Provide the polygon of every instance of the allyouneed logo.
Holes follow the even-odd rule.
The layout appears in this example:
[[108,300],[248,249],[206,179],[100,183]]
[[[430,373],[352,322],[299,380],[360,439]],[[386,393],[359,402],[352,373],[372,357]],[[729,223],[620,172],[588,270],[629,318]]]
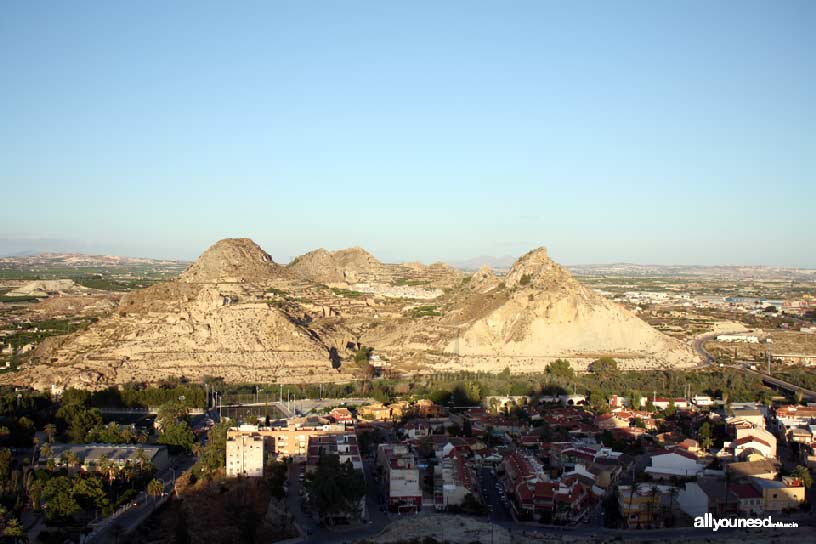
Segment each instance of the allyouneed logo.
[[798,523],[794,522],[774,522],[770,516],[763,518],[739,518],[735,519],[721,518],[715,518],[711,513],[707,513],[703,516],[697,516],[694,520],[694,528],[710,528],[715,532],[721,528],[748,528],[785,527],[798,527]]

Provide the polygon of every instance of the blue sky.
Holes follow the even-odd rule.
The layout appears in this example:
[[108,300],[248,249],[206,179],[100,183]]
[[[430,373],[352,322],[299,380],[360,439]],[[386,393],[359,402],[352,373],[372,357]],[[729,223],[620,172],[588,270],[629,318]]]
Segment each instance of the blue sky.
[[553,257],[568,264],[622,261],[665,264],[760,264],[816,267],[816,1],[425,2],[300,1],[226,2],[2,2],[0,18],[0,253],[44,248],[192,259],[220,237],[249,235],[281,262],[314,248],[362,245],[384,260],[460,260],[479,255],[516,255],[545,244]]

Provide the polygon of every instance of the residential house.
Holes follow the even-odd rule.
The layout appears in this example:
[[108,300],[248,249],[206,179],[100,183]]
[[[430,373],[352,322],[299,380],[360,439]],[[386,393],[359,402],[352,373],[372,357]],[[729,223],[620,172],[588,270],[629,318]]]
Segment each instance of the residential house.
[[388,508],[393,511],[403,513],[420,511],[422,505],[422,491],[420,485],[420,473],[417,467],[414,455],[408,451],[407,447],[400,444],[380,444],[377,453],[377,461],[383,472],[382,474]]
[[650,458],[650,466],[646,467],[645,472],[656,478],[663,479],[667,479],[673,477],[679,477],[686,478],[695,477],[705,469],[706,463],[698,459],[696,455],[689,452],[681,448],[675,448],[671,450],[659,450],[652,454]]
[[799,480],[789,477],[785,477],[781,481],[758,478],[752,478],[751,483],[762,495],[763,512],[780,512],[787,509],[798,508],[805,500],[805,488]]
[[468,467],[465,458],[454,451],[453,455],[444,457],[434,468],[434,505],[437,510],[444,510],[451,506],[461,506],[465,500],[465,497],[469,494],[476,498],[480,495],[477,490],[477,480]]
[[652,527],[661,525],[665,507],[664,503],[670,501],[671,486],[651,484],[637,484],[631,485],[619,486],[617,491],[618,507],[620,513],[628,527]]

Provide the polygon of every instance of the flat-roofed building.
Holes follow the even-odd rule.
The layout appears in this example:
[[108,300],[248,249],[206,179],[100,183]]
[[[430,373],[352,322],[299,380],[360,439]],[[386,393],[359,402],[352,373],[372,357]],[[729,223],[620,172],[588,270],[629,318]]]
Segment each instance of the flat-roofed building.
[[796,480],[786,477],[781,481],[758,478],[753,478],[750,483],[762,494],[763,504],[763,510],[766,512],[779,512],[787,509],[798,508],[805,500],[805,488]]
[[420,485],[420,474],[413,455],[402,444],[379,444],[377,458],[378,464],[383,468],[383,479],[387,503],[390,510],[401,512],[418,512],[422,506],[422,491]]
[[265,454],[264,439],[257,435],[244,434],[240,435],[228,436],[226,444],[226,472],[227,476],[238,476],[259,477],[263,476],[265,464]]
[[169,463],[168,453],[166,447],[143,444],[117,444],[92,443],[88,444],[51,444],[49,456],[41,456],[39,462],[44,465],[51,458],[58,465],[64,464],[69,453],[76,457],[80,464],[80,468],[87,471],[93,471],[98,470],[98,465],[104,458],[110,463],[122,467],[129,463],[134,465],[144,460],[152,464],[159,470],[165,469]]
[[319,435],[310,437],[308,444],[307,464],[306,468],[308,472],[315,470],[319,461],[321,455],[337,455],[341,464],[351,462],[353,468],[362,471],[364,467],[357,442],[357,436],[353,433],[337,433],[339,434]]
[[771,480],[775,479],[778,474],[778,465],[771,460],[765,459],[766,460],[736,462],[726,465],[726,470],[734,480],[747,479],[754,477]]
[[434,468],[434,505],[437,510],[444,510],[450,506],[461,506],[469,493],[475,498],[479,495],[474,492],[475,486],[475,479],[462,456],[456,455],[451,457],[444,457]]
[[263,438],[266,454],[280,458],[298,458],[305,460],[308,451],[309,439],[314,436],[323,436],[347,432],[347,426],[343,424],[333,424],[324,418],[314,417],[307,417],[276,421],[267,427],[261,427],[254,425],[243,425],[229,429],[227,433],[228,439],[244,435],[257,436]]

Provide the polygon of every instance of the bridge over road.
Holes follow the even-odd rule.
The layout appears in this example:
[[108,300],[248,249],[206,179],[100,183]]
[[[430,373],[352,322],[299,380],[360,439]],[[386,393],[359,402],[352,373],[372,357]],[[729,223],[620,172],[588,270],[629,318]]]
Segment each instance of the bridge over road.
[[[127,408],[121,407],[123,408],[98,408],[103,415],[157,415],[159,408],[157,407],[135,407]],[[206,411],[201,408],[190,408],[187,412],[191,415],[203,415]]]
[[757,375],[767,384],[792,393],[801,392],[805,401],[808,402],[816,402],[816,392],[790,383],[786,381],[773,377],[753,369],[743,368],[744,371]]

